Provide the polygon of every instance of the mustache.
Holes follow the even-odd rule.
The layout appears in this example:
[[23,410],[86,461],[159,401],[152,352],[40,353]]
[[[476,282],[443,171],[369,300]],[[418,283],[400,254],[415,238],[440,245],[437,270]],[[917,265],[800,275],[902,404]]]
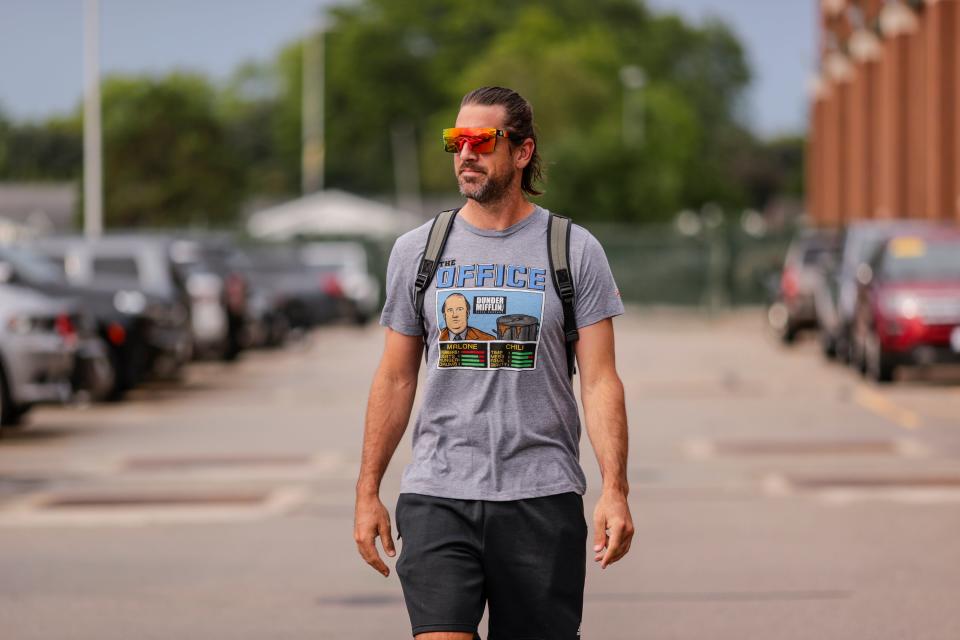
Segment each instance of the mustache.
[[465,163],[459,168],[459,173],[469,170],[485,174],[486,172],[478,165],[473,164],[469,163]]

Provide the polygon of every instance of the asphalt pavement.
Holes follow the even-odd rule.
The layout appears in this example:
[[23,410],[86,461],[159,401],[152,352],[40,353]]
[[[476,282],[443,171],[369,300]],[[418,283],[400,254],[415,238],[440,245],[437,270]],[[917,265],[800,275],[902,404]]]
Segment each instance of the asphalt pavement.
[[[605,571],[589,566],[582,637],[609,640],[956,639],[960,630],[960,375],[952,371],[913,372],[894,386],[876,387],[839,366],[823,362],[812,339],[785,350],[765,332],[759,310],[706,316],[632,308],[616,321],[618,366],[626,389],[631,438],[629,475],[636,534],[630,555]],[[35,410],[26,428],[0,438],[0,637],[12,640],[113,639],[375,639],[409,637],[409,625],[395,573],[384,579],[358,558],[352,538],[352,507],[366,394],[382,345],[382,329],[331,326],[281,350],[247,353],[235,364],[199,363],[190,367],[183,381],[137,389],[125,403]],[[405,437],[383,483],[382,498],[393,513],[401,469],[409,458],[409,440]],[[600,478],[586,433],[581,454],[590,487],[585,500],[589,522]]]

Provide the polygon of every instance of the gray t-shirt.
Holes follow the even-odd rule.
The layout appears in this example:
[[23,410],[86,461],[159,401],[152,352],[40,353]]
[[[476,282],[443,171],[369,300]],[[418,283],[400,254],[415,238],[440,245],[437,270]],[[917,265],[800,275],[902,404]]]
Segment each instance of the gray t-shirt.
[[[434,278],[424,297],[424,327],[417,324],[414,302],[414,282],[431,224],[427,223],[401,236],[395,243],[388,263],[385,301],[380,324],[407,335],[426,335],[426,379],[421,409],[413,430],[413,459],[402,475],[401,492],[461,499],[516,500],[573,491],[582,495],[587,485],[579,460],[580,424],[576,401],[567,371],[562,306],[552,281],[547,244],[548,211],[538,206],[533,213],[503,231],[477,229],[457,215]],[[576,291],[575,309],[578,328],[623,313],[623,306],[602,246],[586,229],[572,224],[570,246],[571,270]]]

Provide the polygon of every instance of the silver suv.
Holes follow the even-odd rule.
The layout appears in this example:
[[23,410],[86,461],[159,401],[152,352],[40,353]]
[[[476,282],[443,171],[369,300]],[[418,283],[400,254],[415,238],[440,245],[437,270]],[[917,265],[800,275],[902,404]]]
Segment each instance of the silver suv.
[[74,318],[67,303],[20,287],[0,285],[0,425],[16,424],[27,410],[36,403],[65,402],[71,396],[71,378],[74,370],[77,336]]

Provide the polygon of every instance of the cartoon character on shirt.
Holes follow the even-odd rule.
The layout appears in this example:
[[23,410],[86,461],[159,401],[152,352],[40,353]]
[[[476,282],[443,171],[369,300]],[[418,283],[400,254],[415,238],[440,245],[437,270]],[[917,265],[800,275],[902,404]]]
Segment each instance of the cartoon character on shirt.
[[463,294],[453,293],[446,298],[442,307],[446,327],[440,330],[440,341],[489,341],[496,340],[495,336],[474,327],[468,326],[470,310],[470,303]]

